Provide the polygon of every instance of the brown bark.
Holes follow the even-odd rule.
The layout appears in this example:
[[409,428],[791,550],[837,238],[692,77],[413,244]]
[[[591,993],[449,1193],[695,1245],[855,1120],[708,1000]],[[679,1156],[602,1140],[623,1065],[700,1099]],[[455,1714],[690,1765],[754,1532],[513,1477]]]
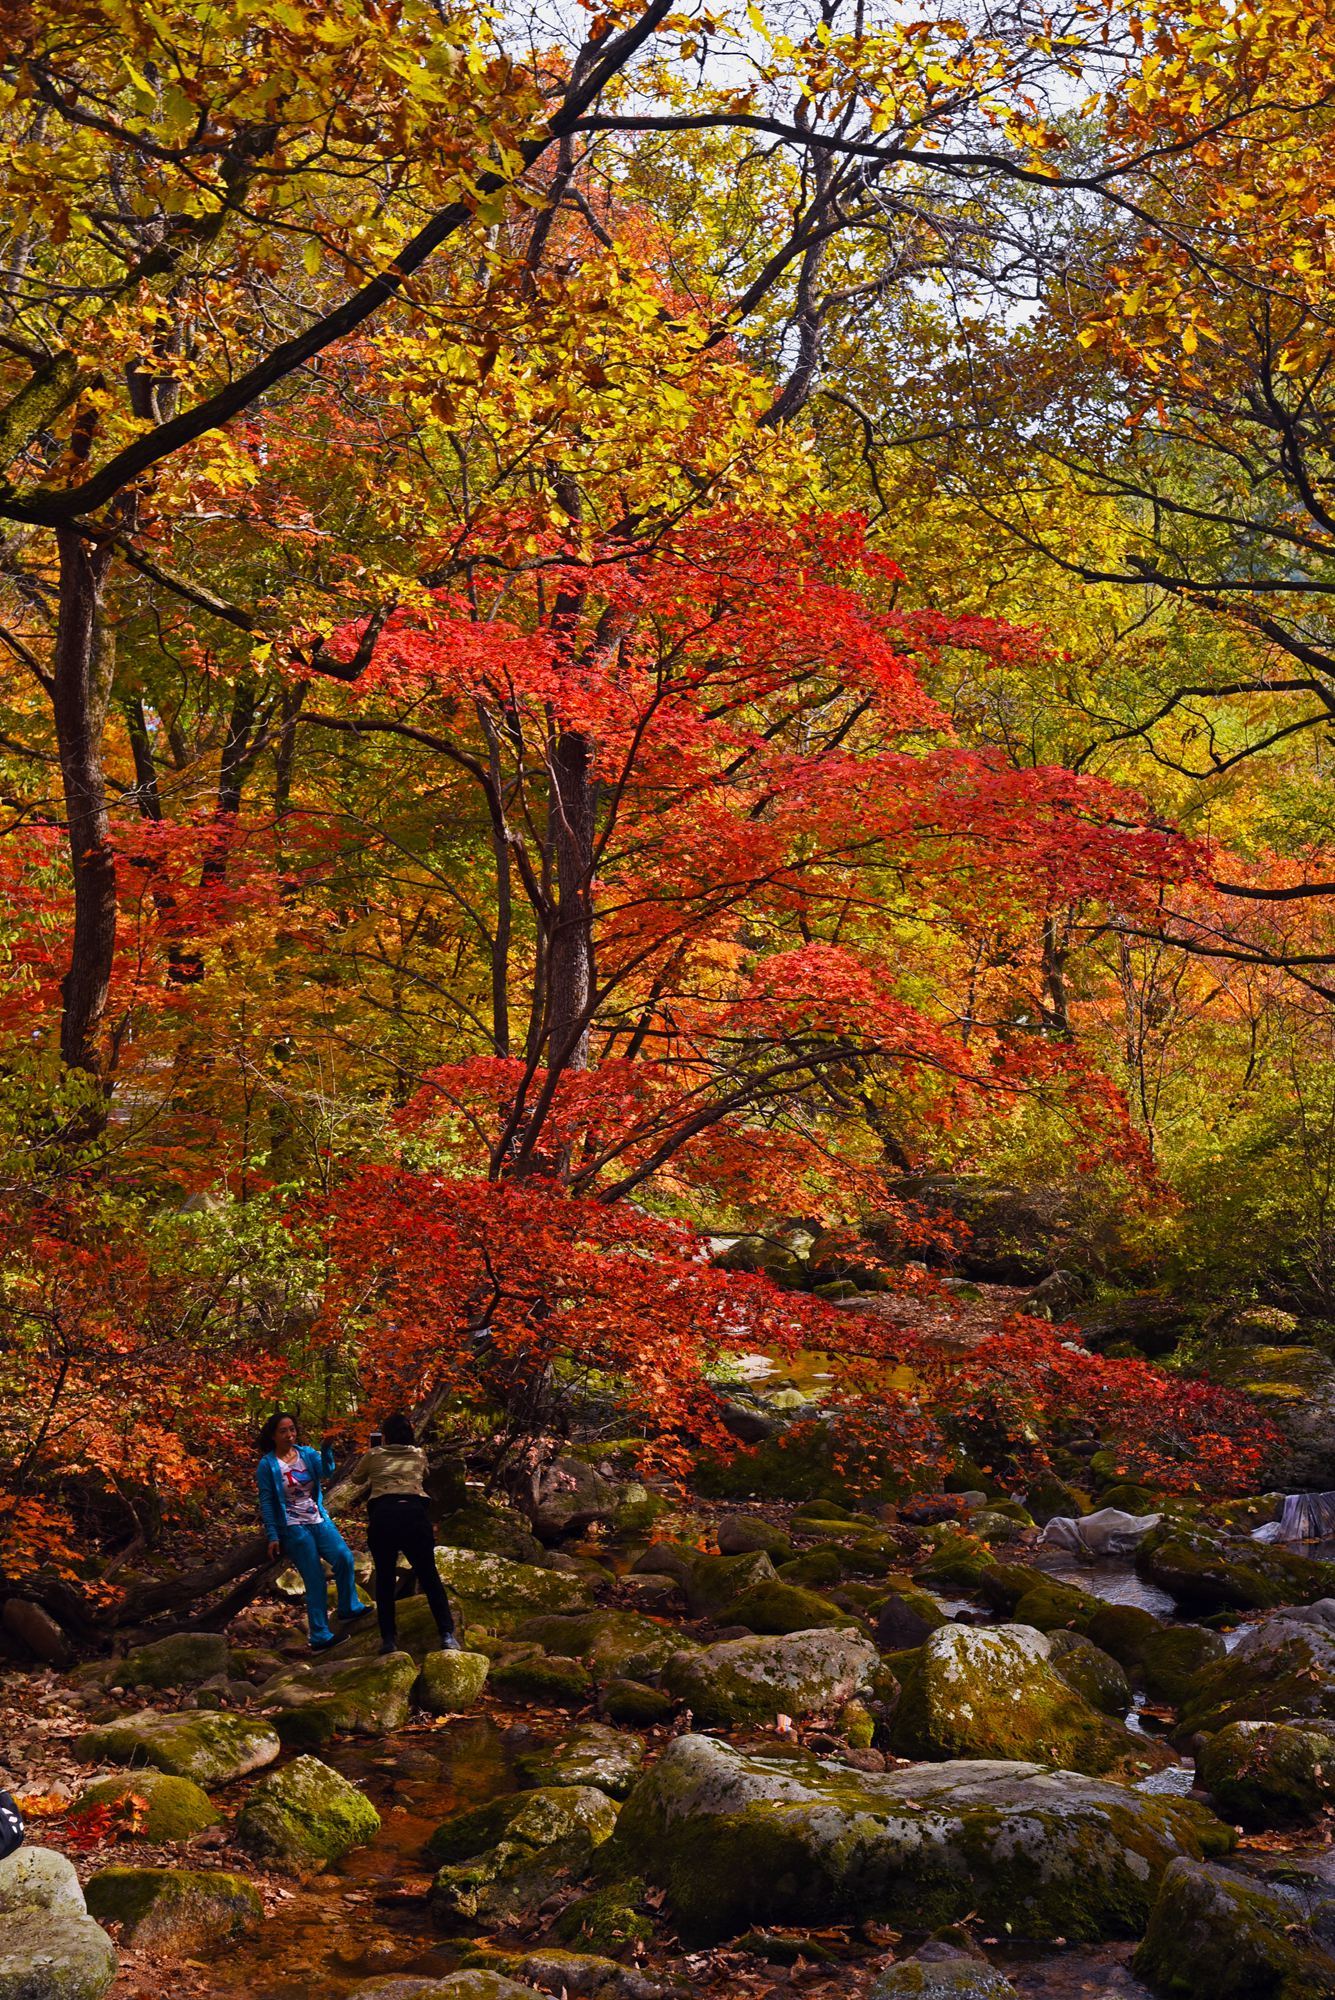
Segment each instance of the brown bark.
[[77,529],[62,527],[57,532],[59,559],[59,611],[53,663],[53,711],[61,767],[74,893],[74,917],[70,962],[62,984],[61,1056],[66,1064],[95,1076],[102,1075],[101,1031],[109,993],[116,939],[116,864],[111,842],[102,759],[103,738],[114,663],[112,640],[105,621],[104,591],[112,551],[109,544],[91,544]]
[[549,974],[549,1060],[552,1068],[579,1069],[587,1068],[589,1044],[589,1008],[594,989],[593,881],[595,830],[595,798],[593,774],[593,745],[585,734],[562,729],[556,740],[552,757],[551,814],[557,878],[557,904],[550,945]]

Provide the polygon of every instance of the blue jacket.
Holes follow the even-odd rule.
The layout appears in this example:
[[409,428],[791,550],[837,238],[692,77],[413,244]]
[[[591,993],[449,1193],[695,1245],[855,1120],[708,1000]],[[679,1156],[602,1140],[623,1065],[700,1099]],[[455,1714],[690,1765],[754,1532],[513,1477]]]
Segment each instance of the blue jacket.
[[[289,1525],[283,1499],[280,1465],[277,1455],[271,1451],[259,1460],[257,1471],[257,1483],[261,1518],[269,1540],[281,1542]],[[309,1471],[311,1479],[311,1497],[315,1500],[322,1518],[327,1522],[330,1518],[323,1498],[322,1479],[333,1474],[335,1466],[332,1450],[326,1446],[322,1450],[309,1446],[298,1446],[298,1450]]]

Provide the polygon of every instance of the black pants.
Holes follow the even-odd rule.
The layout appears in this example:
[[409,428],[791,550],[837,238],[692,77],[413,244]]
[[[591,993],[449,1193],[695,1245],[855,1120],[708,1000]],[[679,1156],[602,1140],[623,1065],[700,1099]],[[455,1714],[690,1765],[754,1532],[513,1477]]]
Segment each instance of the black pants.
[[391,1495],[372,1500],[368,1512],[368,1543],[374,1563],[374,1579],[378,1622],[382,1639],[392,1641],[396,1636],[395,1592],[398,1556],[405,1555],[427,1598],[442,1638],[453,1632],[453,1618],[446,1593],[434,1560],[434,1531],[426,1501],[416,1497]]

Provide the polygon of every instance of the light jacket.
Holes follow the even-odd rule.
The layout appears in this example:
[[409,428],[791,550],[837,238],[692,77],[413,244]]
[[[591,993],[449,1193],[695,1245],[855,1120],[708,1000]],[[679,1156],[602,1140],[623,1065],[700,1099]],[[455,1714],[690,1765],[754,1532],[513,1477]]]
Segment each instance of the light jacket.
[[[281,1542],[289,1526],[283,1496],[280,1462],[276,1453],[269,1452],[260,1459],[256,1474],[261,1518],[269,1540]],[[334,1474],[335,1462],[332,1449],[298,1445],[297,1449],[310,1474],[310,1492],[324,1521],[330,1519],[323,1497],[322,1480]]]
[[349,1498],[355,1503],[363,1499],[370,1501],[388,1497],[411,1497],[426,1500],[425,1484],[428,1467],[426,1453],[419,1447],[407,1445],[383,1445],[369,1450],[359,1462],[352,1475],[353,1485]]

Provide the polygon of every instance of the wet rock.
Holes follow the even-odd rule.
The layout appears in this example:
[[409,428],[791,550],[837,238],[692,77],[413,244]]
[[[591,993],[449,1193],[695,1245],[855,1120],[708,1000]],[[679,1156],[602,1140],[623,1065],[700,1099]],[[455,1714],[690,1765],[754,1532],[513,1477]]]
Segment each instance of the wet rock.
[[867,2000],[1017,2000],[1015,1987],[986,1961],[961,1951],[943,1951],[939,1957],[926,1950],[894,1965],[881,1974],[871,1988]]
[[560,1745],[524,1755],[518,1761],[518,1774],[525,1785],[541,1788],[566,1785],[594,1787],[617,1799],[625,1798],[639,1774],[645,1752],[644,1740],[609,1727],[593,1724],[578,1729]]
[[263,1901],[254,1886],[236,1874],[165,1868],[112,1867],[90,1876],[86,1891],[90,1913],[102,1923],[119,1923],[123,1941],[136,1947],[185,1954],[201,1951],[257,1929],[263,1918]]
[[216,1675],[225,1673],[229,1665],[229,1647],[223,1635],[210,1633],[180,1633],[145,1645],[126,1655],[113,1669],[116,1682],[127,1688],[152,1688],[196,1687]]
[[66,1856],[52,1849],[26,1844],[0,1862],[0,1918],[29,1909],[66,1910],[83,1913],[86,1907],[84,1895],[75,1866]]
[[1167,1750],[1101,1714],[1053,1669],[1047,1636],[1021,1624],[979,1629],[949,1624],[931,1636],[922,1648],[916,1668],[906,1677],[891,1727],[893,1745],[899,1754],[915,1758],[978,1758],[1044,1762],[1091,1775],[1137,1776],[1175,1761]]
[[1335,1721],[1335,1634],[1279,1617],[1245,1631],[1229,1653],[1192,1682],[1179,1716],[1178,1736],[1185,1741],[1198,1732],[1212,1733],[1239,1721],[1264,1720]]
[[151,1766],[170,1775],[191,1778],[200,1786],[224,1785],[274,1763],[282,1746],[271,1724],[252,1718],[216,1712],[165,1714],[149,1709],[85,1732],[75,1743],[76,1753],[83,1762]]
[[70,1656],[68,1643],[61,1628],[44,1608],[28,1599],[11,1597],[5,1599],[0,1609],[0,1625],[38,1660],[53,1665],[64,1665]]
[[1015,1938],[1087,1940],[1139,1934],[1162,1871],[1176,1855],[1221,1851],[1232,1837],[1210,1814],[1184,1800],[1144,1795],[1068,1772],[1048,1772],[1033,1764],[956,1761],[871,1776],[806,1757],[768,1757],[745,1753],[707,1737],[676,1738],[627,1800],[607,1863],[639,1867],[665,1891],[680,1932],[689,1942],[707,1942],[755,1927],[877,1921],[906,1929],[940,1928],[975,1912],[988,1927],[1004,1925]]
[[617,1809],[604,1792],[590,1788],[554,1786],[503,1796],[484,1806],[453,1815],[439,1826],[428,1845],[428,1856],[440,1865],[431,1893],[432,1916],[440,1923],[468,1922],[487,1926],[502,1923],[540,1905],[559,1883],[585,1874],[595,1849],[610,1837],[616,1825]]
[[720,1552],[726,1556],[764,1551],[776,1565],[792,1558],[793,1546],[791,1539],[781,1528],[759,1516],[743,1514],[730,1514],[723,1517],[718,1524],[716,1538]]
[[479,1699],[491,1665],[485,1655],[465,1650],[436,1650],[427,1654],[423,1662],[421,1675],[414,1688],[414,1695],[419,1704],[430,1713],[439,1715],[462,1713]]
[[100,2000],[117,1976],[117,1953],[105,1931],[81,1910],[62,1908],[36,1908],[0,1919],[0,2000]]
[[143,1837],[156,1844],[187,1841],[200,1832],[221,1821],[222,1816],[202,1788],[191,1780],[145,1769],[132,1777],[109,1777],[94,1781],[83,1790],[70,1814],[74,1823],[85,1813],[105,1806],[114,1808],[131,1796],[143,1800],[146,1807],[142,1825]]
[[660,1690],[638,1681],[618,1677],[609,1681],[602,1690],[601,1709],[611,1723],[633,1727],[651,1727],[669,1722],[675,1711],[674,1701]]
[[416,1663],[407,1652],[398,1652],[386,1657],[321,1662],[280,1678],[261,1689],[259,1699],[267,1707],[275,1708],[274,1727],[285,1745],[294,1748],[319,1748],[339,1732],[381,1737],[403,1727],[409,1716],[411,1695],[419,1677]]
[[1151,1697],[1176,1707],[1189,1698],[1192,1686],[1199,1675],[1225,1658],[1227,1650],[1220,1634],[1197,1626],[1186,1625],[1162,1628],[1145,1636],[1138,1649],[1138,1662],[1141,1676]]
[[1313,1561],[1280,1547],[1230,1539],[1171,1524],[1154,1533],[1140,1546],[1135,1559],[1138,1573],[1170,1594],[1181,1610],[1201,1616],[1224,1610],[1268,1609],[1287,1604],[1304,1604],[1335,1593],[1335,1565]]
[[1335,1961],[1310,1932],[1306,1899],[1291,1889],[1246,1880],[1221,1869],[1181,1857],[1173,1862],[1164,1875],[1146,1935],[1133,1960],[1134,1971],[1158,1993],[1179,2000],[1331,2000],[1335,1994]]
[[594,1685],[588,1670],[581,1661],[530,1648],[504,1657],[492,1668],[491,1686],[494,1693],[505,1699],[580,1708],[593,1699]]
[[675,1654],[663,1672],[664,1684],[707,1727],[724,1727],[757,1722],[773,1722],[779,1712],[800,1716],[834,1712],[853,1696],[870,1689],[880,1669],[880,1659],[870,1641],[850,1631],[818,1630],[771,1638],[755,1637],[721,1642],[696,1652]]
[[681,1645],[681,1637],[655,1621],[632,1612],[600,1610],[571,1615],[544,1616],[524,1621],[517,1629],[516,1638],[533,1641],[547,1652],[581,1660],[598,1679],[620,1676],[636,1679],[655,1673]]
[[1116,1660],[1081,1634],[1060,1630],[1048,1634],[1049,1658],[1054,1671],[1089,1704],[1100,1712],[1121,1719],[1129,1712],[1132,1699],[1130,1683],[1124,1670]]
[[1209,1738],[1197,1759],[1199,1778],[1221,1814],[1251,1828],[1268,1828],[1316,1820],[1335,1800],[1335,1722],[1325,1731],[1293,1723],[1245,1721],[1229,1725]]
[[323,1867],[373,1839],[381,1827],[380,1817],[368,1798],[343,1776],[312,1756],[301,1756],[261,1781],[252,1791],[236,1822],[235,1837],[239,1845],[266,1863],[296,1871]]

